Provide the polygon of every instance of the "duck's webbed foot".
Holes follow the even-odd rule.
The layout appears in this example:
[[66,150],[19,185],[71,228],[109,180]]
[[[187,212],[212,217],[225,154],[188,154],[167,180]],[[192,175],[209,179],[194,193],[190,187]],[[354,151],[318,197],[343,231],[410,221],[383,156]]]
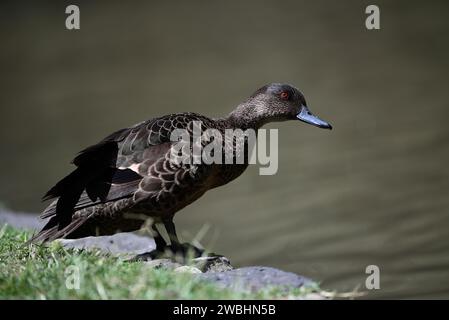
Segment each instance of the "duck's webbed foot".
[[189,243],[177,243],[175,242],[168,246],[167,249],[171,254],[175,255],[179,255],[183,257],[187,257],[194,258],[201,257],[205,253],[205,249],[199,248]]
[[177,234],[175,226],[171,218],[164,221],[164,225],[169,237],[171,244],[165,248],[165,251],[173,257],[174,256],[186,258],[194,258],[202,256],[204,252],[204,250],[193,245],[188,243],[180,243]]
[[165,220],[164,224],[170,239],[170,246],[166,243],[155,226],[153,224],[153,230],[157,233],[154,239],[156,244],[156,249],[149,252],[138,255],[129,261],[144,261],[165,258],[176,260],[181,260],[192,259],[205,256],[212,257],[218,257],[220,256],[212,253],[205,254],[205,250],[197,247],[189,243],[180,243],[177,236],[175,227],[172,220]]
[[126,260],[129,262],[148,261],[160,258],[163,256],[164,252],[156,249],[154,249],[154,250],[140,254],[136,255],[137,256],[130,258],[132,259]]

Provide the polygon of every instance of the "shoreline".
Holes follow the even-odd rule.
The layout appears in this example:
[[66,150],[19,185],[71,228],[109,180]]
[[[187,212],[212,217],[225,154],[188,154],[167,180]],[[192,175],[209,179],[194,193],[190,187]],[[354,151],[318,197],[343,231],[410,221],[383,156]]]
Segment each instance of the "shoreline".
[[[311,286],[319,287],[315,281],[301,275],[266,266],[254,266],[234,267],[228,258],[219,256],[210,258],[204,257],[193,259],[188,263],[171,259],[164,258],[141,262],[153,269],[163,269],[176,272],[189,273],[193,276],[213,283],[222,288],[248,291],[255,293],[259,291],[274,287],[281,290],[296,289]],[[63,247],[68,248],[88,250],[97,250],[104,254],[123,259],[129,259],[136,255],[150,251],[156,247],[152,238],[141,235],[137,233],[120,233],[110,236],[89,237],[77,239],[62,239],[58,241]],[[8,225],[14,228],[26,230],[36,230],[45,224],[44,220],[40,221],[37,215],[26,213],[17,213],[2,209],[0,213],[0,225]],[[307,299],[326,299],[317,291],[308,295]]]

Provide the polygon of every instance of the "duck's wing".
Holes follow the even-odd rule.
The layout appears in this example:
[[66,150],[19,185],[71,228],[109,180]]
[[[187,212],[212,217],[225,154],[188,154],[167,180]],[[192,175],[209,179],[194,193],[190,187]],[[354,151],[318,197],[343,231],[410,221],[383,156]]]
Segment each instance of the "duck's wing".
[[205,175],[205,170],[194,166],[187,165],[177,166],[171,163],[167,157],[172,143],[170,136],[173,129],[186,129],[191,133],[193,121],[199,121],[203,129],[212,124],[210,119],[191,113],[175,114],[146,121],[129,128],[122,129],[112,134],[97,144],[89,147],[80,152],[72,162],[78,167],[70,174],[59,182],[44,195],[44,200],[58,198],[45,209],[40,217],[45,218],[55,216],[60,228],[62,228],[71,222],[72,215],[78,210],[104,203],[126,198],[134,197],[137,201],[143,198],[167,192],[192,180],[193,176]]

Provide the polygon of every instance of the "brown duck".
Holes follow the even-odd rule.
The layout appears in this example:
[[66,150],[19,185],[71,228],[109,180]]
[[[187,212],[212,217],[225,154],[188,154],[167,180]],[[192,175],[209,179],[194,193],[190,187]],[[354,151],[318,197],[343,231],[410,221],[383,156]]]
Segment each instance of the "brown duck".
[[[331,125],[310,113],[303,94],[291,85],[274,83],[260,88],[226,117],[219,119],[213,119],[194,113],[185,113],[173,114],[145,121],[128,128],[116,131],[98,143],[83,150],[74,158],[73,163],[77,168],[48,191],[43,200],[55,199],[42,213],[41,218],[51,218],[44,228],[31,239],[36,242],[43,242],[61,238],[76,238],[100,235],[109,235],[118,232],[128,232],[140,229],[144,223],[142,217],[152,217],[155,234],[156,251],[161,252],[168,247],[173,251],[184,251],[188,245],[179,243],[173,220],[175,213],[199,198],[208,190],[225,184],[236,178],[246,169],[248,162],[246,156],[243,164],[184,164],[171,161],[171,149],[177,142],[171,140],[171,132],[176,129],[185,129],[191,133],[193,129],[192,123],[201,123],[201,129],[217,129],[220,133],[227,129],[258,129],[268,122],[292,120],[299,120],[321,128],[331,129]],[[170,239],[169,247],[156,226],[162,223],[165,227]],[[221,141],[223,148],[236,148],[235,142]]]

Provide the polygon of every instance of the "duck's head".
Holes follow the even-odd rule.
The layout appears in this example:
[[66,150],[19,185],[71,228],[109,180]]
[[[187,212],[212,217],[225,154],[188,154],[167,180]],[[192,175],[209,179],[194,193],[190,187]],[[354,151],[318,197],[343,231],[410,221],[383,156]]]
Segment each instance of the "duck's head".
[[234,117],[238,117],[248,122],[256,122],[260,125],[270,122],[292,120],[299,120],[317,127],[327,129],[332,129],[332,126],[311,113],[303,95],[297,88],[287,84],[274,83],[262,87],[255,92],[233,112]]

